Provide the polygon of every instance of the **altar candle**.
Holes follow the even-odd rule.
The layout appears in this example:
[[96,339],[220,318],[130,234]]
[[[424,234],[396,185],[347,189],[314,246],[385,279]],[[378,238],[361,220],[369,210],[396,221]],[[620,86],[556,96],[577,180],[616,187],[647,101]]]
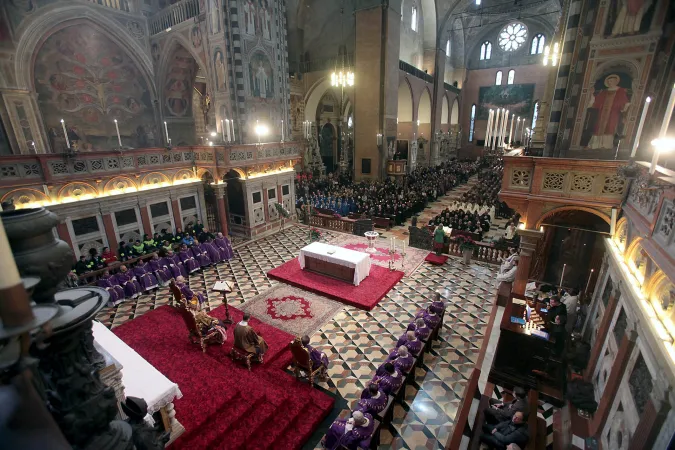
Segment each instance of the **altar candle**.
[[165,130],[166,140],[168,144],[170,141],[168,132],[168,128],[167,123],[168,122],[164,121]]
[[650,104],[651,98],[647,96],[645,103],[634,141],[632,151],[630,157],[631,158],[635,157],[643,127]]
[[231,130],[231,142],[235,141],[236,139],[234,124],[234,120],[232,119],[230,120]]
[[586,287],[584,293],[585,294],[588,290],[591,280],[594,270],[595,269],[591,269],[591,270]]
[[62,125],[63,130],[65,139],[66,141],[67,148],[70,148],[70,144],[69,139],[67,133],[66,127],[64,119],[61,119],[60,121]]
[[118,143],[120,148],[122,147],[121,138],[119,130],[118,122],[117,119],[114,119],[114,121],[116,129],[118,139]]
[[559,286],[560,287],[562,288],[563,284],[564,275],[566,267],[566,263],[565,265],[564,263],[562,272],[561,277],[561,278]]
[[488,144],[490,135],[490,128],[493,115],[493,111],[489,110],[488,120],[487,122],[485,140],[484,147],[486,147],[490,144]]
[[283,143],[284,139],[284,122],[285,121],[281,120],[281,140]]
[[509,140],[509,145],[512,149],[513,146],[512,144],[513,138],[512,140],[513,132],[514,128],[515,116],[512,116],[511,119],[511,123],[508,140]]
[[227,141],[226,138],[226,131],[224,125],[224,121],[225,120],[221,119],[221,129],[222,139],[225,143]]
[[35,153],[37,153],[35,142],[36,141],[31,141],[31,145],[34,152]]
[[491,133],[491,137],[492,143],[491,147],[494,151],[496,144],[496,140],[498,136],[498,128],[501,115],[501,108],[498,108],[497,111],[496,119],[494,125],[493,132]]
[[659,135],[659,138],[664,138],[668,130],[668,129],[675,105],[675,84],[671,91],[671,93],[665,114],[664,119],[662,123]]

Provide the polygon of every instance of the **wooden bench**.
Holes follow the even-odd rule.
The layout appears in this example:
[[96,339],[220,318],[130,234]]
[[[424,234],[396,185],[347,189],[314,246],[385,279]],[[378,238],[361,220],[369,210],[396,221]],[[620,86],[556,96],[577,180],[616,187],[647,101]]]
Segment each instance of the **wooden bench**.
[[391,218],[383,217],[373,217],[373,223],[375,227],[385,228],[388,231],[393,225],[393,221]]

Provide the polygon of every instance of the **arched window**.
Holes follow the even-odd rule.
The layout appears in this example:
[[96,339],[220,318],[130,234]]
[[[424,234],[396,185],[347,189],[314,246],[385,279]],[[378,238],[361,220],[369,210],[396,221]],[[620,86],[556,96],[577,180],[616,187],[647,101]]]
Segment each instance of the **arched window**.
[[531,50],[530,52],[532,55],[539,54],[543,53],[545,44],[545,38],[543,34],[537,34],[537,35],[533,37],[531,45]]
[[537,120],[539,111],[539,102],[537,101],[534,106],[534,110],[533,115],[531,126],[531,130],[534,130]]
[[474,130],[475,120],[476,106],[474,103],[471,108],[470,124],[469,135],[469,142],[473,141]]
[[509,85],[514,84],[515,72],[514,68],[508,71],[507,84]]
[[450,40],[448,39],[446,43],[446,56],[450,57]]
[[417,31],[418,26],[417,21],[417,8],[416,6],[412,6],[412,7],[411,27],[413,31]]
[[487,41],[481,45],[480,52],[480,60],[490,60],[491,58],[491,51],[492,47],[491,42]]
[[502,83],[502,71],[497,71],[495,81],[495,85],[501,85]]

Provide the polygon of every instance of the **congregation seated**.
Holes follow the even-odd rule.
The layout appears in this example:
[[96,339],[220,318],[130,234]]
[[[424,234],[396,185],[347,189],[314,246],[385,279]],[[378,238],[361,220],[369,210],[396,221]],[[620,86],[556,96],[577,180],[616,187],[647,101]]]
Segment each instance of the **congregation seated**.
[[257,362],[262,362],[264,354],[267,350],[268,346],[264,339],[255,332],[249,324],[250,314],[245,313],[242,320],[235,326],[234,333],[234,344],[233,348],[243,353],[254,355],[254,360]]
[[[529,439],[529,432],[524,411],[516,411],[511,418],[503,421],[495,425],[483,424],[483,432],[479,440],[490,448],[496,450],[506,450],[512,443],[524,449]],[[510,448],[513,449],[512,445]]]
[[[395,365],[393,366],[403,373],[408,373],[412,368],[414,364],[415,360],[410,354],[407,347],[404,344],[395,349],[391,351],[387,358],[387,361]],[[382,371],[384,371],[382,365],[381,367]]]
[[374,420],[371,414],[358,411],[353,411],[350,418],[346,420],[342,419],[335,420],[324,437],[323,444],[327,450],[336,450],[342,447],[352,450],[369,447],[369,443],[375,429],[375,425]]
[[385,409],[388,403],[388,395],[380,389],[378,384],[371,382],[362,392],[356,407],[354,411],[360,411],[365,414],[377,415]]
[[302,346],[307,349],[311,359],[313,368],[322,368],[319,377],[323,380],[325,380],[327,376],[327,371],[329,362],[328,358],[326,354],[314,348],[310,344],[310,337],[307,335],[303,335],[301,339]]
[[403,384],[405,380],[400,370],[395,367],[391,362],[386,362],[378,368],[376,374],[372,381],[379,384],[381,390],[387,394],[391,394],[397,391]]
[[[405,334],[401,336],[397,342],[397,347],[403,346],[407,347],[410,352],[414,355],[418,355],[424,345],[424,342],[417,338],[415,331],[411,330],[407,330]],[[413,326],[415,325],[411,324]]]
[[490,424],[496,424],[505,421],[510,420],[517,411],[525,412],[528,408],[528,404],[526,394],[526,392],[523,388],[517,387],[513,389],[514,398],[509,402],[505,402],[495,399],[490,399],[489,403],[489,407],[485,409],[484,413],[486,422]]

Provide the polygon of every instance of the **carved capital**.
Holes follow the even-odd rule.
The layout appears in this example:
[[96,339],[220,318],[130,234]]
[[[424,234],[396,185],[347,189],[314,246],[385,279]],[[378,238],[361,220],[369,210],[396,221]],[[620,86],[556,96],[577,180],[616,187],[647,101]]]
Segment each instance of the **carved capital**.
[[519,234],[521,238],[520,243],[520,247],[521,253],[525,256],[532,256],[533,252],[536,250],[538,241],[540,240],[543,235],[543,232],[536,230],[523,229],[518,231],[518,235]]

